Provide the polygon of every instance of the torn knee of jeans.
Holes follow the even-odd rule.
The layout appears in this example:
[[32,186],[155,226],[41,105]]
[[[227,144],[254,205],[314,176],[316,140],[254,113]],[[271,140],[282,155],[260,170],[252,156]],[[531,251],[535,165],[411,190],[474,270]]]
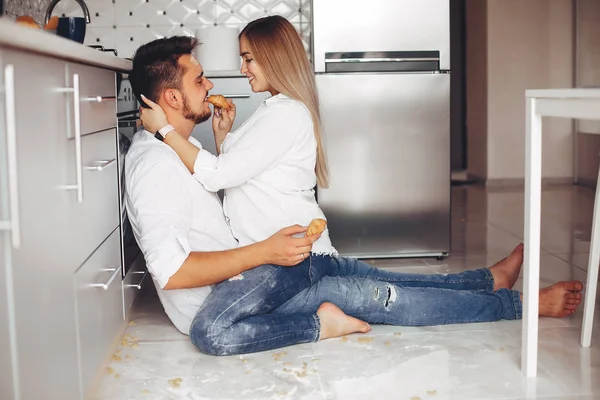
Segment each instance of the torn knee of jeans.
[[238,275],[232,277],[228,280],[230,281],[243,280],[244,278],[242,274],[238,274]]
[[383,304],[386,308],[392,303],[396,301],[397,295],[396,288],[391,285],[386,285],[385,296],[382,297],[383,290],[378,287],[374,288],[373,296],[373,300],[378,301],[382,299]]
[[386,307],[387,308],[390,304],[391,303],[395,302],[397,295],[395,287],[388,285],[387,288],[387,296],[384,302],[384,307]]

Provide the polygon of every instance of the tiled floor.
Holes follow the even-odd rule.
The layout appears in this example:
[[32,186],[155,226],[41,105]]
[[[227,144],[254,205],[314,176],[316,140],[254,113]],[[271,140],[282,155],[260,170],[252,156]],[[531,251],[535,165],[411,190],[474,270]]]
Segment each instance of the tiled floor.
[[[543,318],[540,322],[540,349],[538,378],[525,379],[520,372],[521,322],[515,321],[429,327],[407,327],[375,326],[371,333],[243,356],[213,357],[201,354],[169,323],[157,298],[150,295],[139,299],[130,325],[96,397],[100,399],[337,399],[342,400],[383,398],[388,399],[516,399],[533,398],[556,399],[600,399],[600,312],[596,313],[596,333],[590,349],[580,348],[581,311],[566,319]],[[472,186],[453,188],[452,254],[448,259],[378,260],[372,262],[383,268],[399,271],[430,273],[448,273],[490,265],[507,254],[522,240],[523,192],[519,189],[488,189]],[[585,281],[594,191],[580,187],[560,186],[544,188],[542,210],[542,285],[569,278]]]

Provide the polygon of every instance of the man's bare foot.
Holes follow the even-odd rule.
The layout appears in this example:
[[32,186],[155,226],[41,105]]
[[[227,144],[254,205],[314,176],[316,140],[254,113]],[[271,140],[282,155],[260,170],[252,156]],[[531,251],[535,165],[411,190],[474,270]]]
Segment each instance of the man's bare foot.
[[369,324],[363,321],[345,314],[342,310],[332,303],[326,302],[319,307],[317,311],[321,324],[321,340],[345,335],[358,332],[364,333],[368,332],[372,329]]
[[494,286],[493,290],[496,291],[501,288],[512,289],[520,273],[523,260],[523,244],[521,243],[512,251],[510,255],[492,266],[489,269],[494,278]]
[[556,317],[564,317],[573,314],[581,302],[583,285],[581,281],[563,281],[546,288],[540,290],[539,297],[539,316]]

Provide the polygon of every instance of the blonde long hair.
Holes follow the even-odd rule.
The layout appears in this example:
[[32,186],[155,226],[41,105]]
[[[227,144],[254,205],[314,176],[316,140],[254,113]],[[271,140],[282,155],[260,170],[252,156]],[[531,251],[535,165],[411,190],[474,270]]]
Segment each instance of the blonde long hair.
[[322,139],[322,131],[317,90],[315,78],[300,37],[296,30],[290,22],[281,16],[268,16],[251,22],[241,31],[239,38],[246,38],[251,55],[260,67],[270,85],[278,92],[303,103],[309,111],[312,118],[317,146],[317,153],[315,171],[318,185],[323,188],[327,188],[329,184],[327,168]]

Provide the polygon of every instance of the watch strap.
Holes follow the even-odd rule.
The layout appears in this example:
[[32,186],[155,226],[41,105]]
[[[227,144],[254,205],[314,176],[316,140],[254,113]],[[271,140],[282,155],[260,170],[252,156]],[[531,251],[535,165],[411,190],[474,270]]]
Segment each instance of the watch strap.
[[[155,137],[156,137],[160,140],[164,140],[167,134],[175,129],[172,125],[169,124],[161,128],[156,132]],[[160,137],[160,138],[158,137],[159,135]]]

